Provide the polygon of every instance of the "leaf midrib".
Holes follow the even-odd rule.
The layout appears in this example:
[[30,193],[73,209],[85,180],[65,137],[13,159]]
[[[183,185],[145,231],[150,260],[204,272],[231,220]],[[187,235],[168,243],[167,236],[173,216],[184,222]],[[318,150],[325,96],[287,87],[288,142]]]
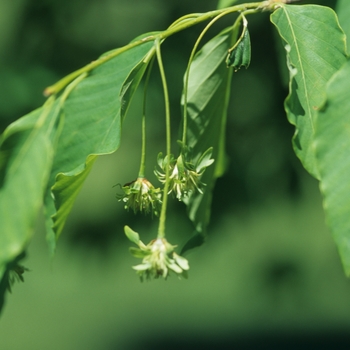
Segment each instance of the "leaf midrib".
[[301,58],[298,42],[295,35],[293,25],[292,27],[292,22],[286,9],[284,5],[282,8],[285,13],[292,35],[292,37],[297,55],[300,67],[305,94],[306,100],[307,109],[308,117],[311,123],[310,122],[313,134],[314,132],[314,127],[313,122],[311,116],[312,116],[310,103],[309,102],[309,93],[307,88],[304,69],[303,64]]

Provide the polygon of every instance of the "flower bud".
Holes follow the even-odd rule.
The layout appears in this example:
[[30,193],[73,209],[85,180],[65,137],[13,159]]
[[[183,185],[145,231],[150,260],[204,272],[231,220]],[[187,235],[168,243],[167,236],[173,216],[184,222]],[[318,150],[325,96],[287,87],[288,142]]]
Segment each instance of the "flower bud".
[[233,67],[234,71],[236,72],[242,67],[248,68],[250,64],[251,58],[251,46],[249,32],[247,26],[247,21],[244,21],[242,34],[234,46],[228,51],[228,55],[226,61],[227,67]]

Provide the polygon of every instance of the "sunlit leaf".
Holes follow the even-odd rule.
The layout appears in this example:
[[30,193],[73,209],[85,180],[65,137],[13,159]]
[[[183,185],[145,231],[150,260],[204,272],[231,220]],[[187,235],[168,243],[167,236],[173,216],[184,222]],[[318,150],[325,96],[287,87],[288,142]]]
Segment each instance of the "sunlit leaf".
[[318,114],[316,121],[316,136],[314,145],[316,149],[317,156],[321,178],[320,188],[324,198],[324,207],[328,224],[332,232],[340,254],[346,274],[350,277],[350,183],[349,179],[350,175],[350,124],[350,62],[349,60],[330,82],[327,88],[327,101],[324,108]]
[[318,170],[313,147],[314,127],[316,113],[324,101],[326,84],[332,76],[346,61],[345,36],[340,27],[335,13],[329,8],[315,5],[305,5],[301,6],[291,5],[283,5],[271,15],[271,21],[276,26],[281,37],[286,42],[287,60],[290,73],[290,92],[284,104],[289,122],[296,126],[293,142],[295,153],[300,159],[303,165],[314,177],[319,178]]
[[[109,154],[115,151],[119,146],[121,134],[121,98],[126,99],[124,82],[129,78],[129,88],[127,105],[135,89],[134,84],[138,84],[141,78],[138,69],[137,80],[130,80],[130,75],[153,47],[153,42],[147,42],[122,53],[106,62],[92,71],[89,76],[80,83],[70,95],[63,107],[65,122],[60,138],[57,152],[54,161],[49,184],[53,186],[54,192],[55,206],[53,205],[50,191],[47,196],[47,219],[48,240],[50,247],[54,249],[56,241],[62,230],[75,198],[81,187],[91,167],[88,163],[88,156]],[[53,230],[51,230],[50,217],[53,221]],[[120,96],[124,91],[124,96]]]
[[188,144],[192,149],[194,158],[199,158],[204,150],[213,147],[212,157],[215,161],[213,165],[209,166],[202,177],[202,182],[206,183],[204,195],[197,192],[190,195],[186,202],[190,219],[194,222],[196,232],[183,249],[182,253],[186,250],[203,243],[206,227],[209,221],[212,192],[216,178],[223,174],[225,166],[224,147],[227,105],[232,71],[226,68],[225,61],[229,47],[232,46],[231,40],[231,34],[226,33],[217,36],[212,39],[198,52],[190,68],[187,103],[188,123],[188,131],[187,136]]

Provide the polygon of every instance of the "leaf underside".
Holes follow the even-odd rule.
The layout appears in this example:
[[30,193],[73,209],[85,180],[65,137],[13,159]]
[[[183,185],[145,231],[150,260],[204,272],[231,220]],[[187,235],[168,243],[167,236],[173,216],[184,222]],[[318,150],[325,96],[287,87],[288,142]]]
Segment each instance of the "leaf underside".
[[206,227],[209,222],[212,193],[216,178],[223,174],[225,167],[225,154],[224,150],[226,117],[228,99],[232,70],[226,68],[225,59],[226,59],[228,50],[231,45],[232,35],[226,32],[215,37],[208,42],[197,54],[190,67],[189,78],[187,104],[188,122],[187,137],[188,145],[192,148],[193,152],[194,158],[198,158],[208,147],[213,147],[213,152],[212,156],[215,160],[214,164],[208,167],[202,177],[202,181],[207,184],[204,194],[196,193],[192,193],[186,201],[189,217],[194,224],[195,228],[195,233],[185,245],[181,253],[195,246],[201,245],[204,241]]
[[[46,199],[47,215],[47,239],[52,252],[55,248],[56,241],[60,234],[74,201],[91,169],[93,161],[97,155],[109,154],[117,150],[120,144],[121,130],[121,111],[123,106],[123,115],[125,115],[128,104],[143,75],[138,72],[135,80],[129,77],[135,67],[139,67],[140,63],[153,46],[153,42],[147,42],[118,55],[92,71],[72,92],[63,107],[64,115],[64,124],[53,165]],[[119,95],[128,90],[128,101],[122,103],[123,96]],[[128,84],[125,88],[124,83],[129,76]],[[51,187],[55,202],[52,202]],[[142,74],[145,69],[141,69]]]

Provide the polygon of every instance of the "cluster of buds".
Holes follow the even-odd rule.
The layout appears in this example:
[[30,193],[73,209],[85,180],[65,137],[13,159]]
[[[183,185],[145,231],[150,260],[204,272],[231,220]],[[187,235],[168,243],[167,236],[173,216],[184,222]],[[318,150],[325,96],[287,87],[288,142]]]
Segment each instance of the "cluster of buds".
[[177,159],[172,155],[163,157],[162,153],[159,153],[158,158],[158,164],[162,171],[156,170],[154,171],[159,181],[164,184],[166,181],[166,170],[169,166],[169,193],[173,192],[177,199],[181,201],[191,193],[197,191],[202,194],[205,184],[200,180],[206,168],[211,165],[215,160],[211,158],[212,152],[212,148],[210,148],[205,152],[194,162],[190,161],[190,150],[180,142],[181,150],[180,154]]
[[122,186],[123,194],[117,196],[117,198],[125,203],[125,209],[132,209],[136,214],[137,212],[152,213],[158,217],[161,205],[161,191],[158,187],[157,189],[145,178],[140,177],[135,180]]
[[125,233],[129,240],[137,245],[139,248],[130,247],[130,252],[134,257],[142,259],[142,263],[133,267],[136,271],[142,282],[144,278],[149,279],[162,277],[166,279],[171,271],[181,277],[187,277],[187,270],[189,270],[189,265],[187,260],[174,252],[176,246],[172,245],[164,238],[158,238],[153,240],[146,246],[140,239],[138,234],[129,227],[125,225]]

